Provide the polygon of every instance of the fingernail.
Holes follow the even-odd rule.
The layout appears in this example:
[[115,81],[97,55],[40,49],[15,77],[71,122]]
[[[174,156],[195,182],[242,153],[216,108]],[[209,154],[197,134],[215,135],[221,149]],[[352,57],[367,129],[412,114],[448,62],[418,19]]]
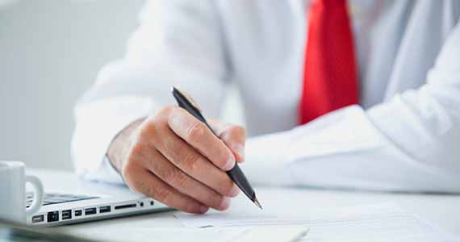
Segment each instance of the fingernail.
[[231,190],[229,195],[231,196],[229,197],[236,197],[240,192],[240,191],[239,187],[235,184],[234,184]]
[[206,213],[207,212],[209,208],[205,206],[200,206],[199,210],[201,214],[202,213]]
[[230,199],[228,197],[224,197],[224,198],[218,208],[220,210],[225,210],[229,208],[230,204]]
[[230,157],[227,161],[222,169],[226,171],[230,170],[235,166],[236,160],[235,162],[235,157],[232,155],[230,155]]

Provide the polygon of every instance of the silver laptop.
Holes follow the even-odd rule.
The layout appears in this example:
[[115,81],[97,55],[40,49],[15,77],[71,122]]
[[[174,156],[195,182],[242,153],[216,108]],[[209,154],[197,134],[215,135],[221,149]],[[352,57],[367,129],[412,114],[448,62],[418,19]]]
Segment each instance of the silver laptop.
[[[77,223],[124,216],[170,210],[172,209],[155,200],[140,194],[130,191],[126,186],[120,185],[114,185],[90,182],[77,179],[75,175],[65,175],[61,173],[53,174],[53,172],[40,172],[36,175],[42,179],[45,189],[45,193],[43,205],[39,212],[27,218],[27,224],[34,226],[53,226]],[[32,202],[32,194],[27,194],[27,207]]]

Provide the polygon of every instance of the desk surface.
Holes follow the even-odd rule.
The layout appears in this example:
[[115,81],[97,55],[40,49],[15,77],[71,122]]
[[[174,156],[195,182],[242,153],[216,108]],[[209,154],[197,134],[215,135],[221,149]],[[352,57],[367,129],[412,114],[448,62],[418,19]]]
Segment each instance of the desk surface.
[[[413,213],[435,226],[439,227],[460,237],[460,195],[441,195],[378,193],[357,192],[328,190],[283,188],[257,188],[257,192],[267,197],[273,197],[282,209],[297,209],[302,206],[306,209],[324,206],[348,206],[360,204],[366,204],[382,202],[394,202],[398,204],[409,212]],[[108,220],[61,227],[51,229],[56,230],[76,232],[87,228],[114,229],[113,237],[118,236],[115,232],[117,228],[142,227],[148,227],[154,229],[179,228],[183,227],[181,223],[173,216],[174,212],[162,212],[131,217]],[[34,170],[29,173],[37,175],[42,179],[46,190],[47,184],[50,184],[57,179],[68,182],[73,182],[78,180],[76,176],[68,172],[55,172],[43,170]]]

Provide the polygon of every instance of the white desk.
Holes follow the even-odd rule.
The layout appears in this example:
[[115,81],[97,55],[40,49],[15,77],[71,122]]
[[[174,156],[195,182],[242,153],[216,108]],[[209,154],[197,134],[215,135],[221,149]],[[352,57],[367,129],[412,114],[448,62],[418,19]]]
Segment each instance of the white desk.
[[[276,199],[281,209],[299,209],[299,207],[307,209],[312,209],[323,206],[347,206],[351,205],[393,201],[400,205],[408,211],[413,213],[430,223],[454,234],[460,237],[460,195],[432,195],[410,194],[369,193],[361,192],[351,192],[327,190],[301,189],[283,188],[257,188],[258,194]],[[154,235],[156,229],[172,228],[179,229],[183,226],[173,215],[174,212],[164,212],[162,213],[152,214],[94,222],[82,224],[51,228],[52,230],[69,231],[76,233],[81,230],[90,228],[110,229],[114,231],[112,236],[117,237],[117,229],[121,228],[125,229],[131,227],[149,227]],[[43,180],[45,187],[58,177],[64,182],[77,182],[77,176],[67,172],[54,172],[42,170],[35,170],[30,172],[39,176]],[[110,242],[110,237],[106,239]],[[54,178],[50,179],[52,175]]]

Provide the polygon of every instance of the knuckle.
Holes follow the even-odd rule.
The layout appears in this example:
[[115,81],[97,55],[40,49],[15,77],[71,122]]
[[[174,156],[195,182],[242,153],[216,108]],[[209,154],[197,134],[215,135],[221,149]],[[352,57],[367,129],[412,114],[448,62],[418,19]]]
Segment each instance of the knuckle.
[[226,151],[227,152],[223,152],[220,156],[219,154],[219,158],[215,159],[215,161],[213,161],[214,165],[222,169],[225,169],[227,165],[228,161],[232,159],[232,155],[231,153]]
[[246,135],[246,129],[244,127],[237,125],[230,128],[230,132],[236,135],[237,135],[241,136],[246,137],[247,133]]
[[140,126],[139,127],[137,131],[137,134],[139,138],[149,137],[153,137],[157,136],[155,135],[156,133],[155,120],[147,120]]
[[171,191],[170,191],[167,189],[155,189],[152,185],[152,190],[151,194],[153,194],[153,197],[160,201],[164,202],[165,203],[169,203],[168,199],[170,199],[171,195]]
[[192,213],[196,213],[198,210],[199,204],[195,203],[197,202],[191,202],[193,203],[188,203],[181,205],[181,208],[180,209],[186,212]]
[[164,173],[163,171],[163,176],[165,181],[170,184],[181,185],[184,183],[185,183],[185,179],[183,175],[182,175],[180,171],[174,168],[169,168],[171,169],[165,169]]
[[157,112],[157,115],[161,116],[167,114],[168,114],[174,111],[177,108],[174,106],[163,106],[165,107],[161,107]]
[[[143,142],[139,142],[139,141],[132,144],[130,149],[129,156],[130,158],[134,156],[136,157],[140,157],[144,156],[147,148],[145,143]],[[132,163],[131,159],[128,159],[128,163]]]
[[214,208],[219,208],[222,203],[224,199],[224,196],[216,194],[215,195],[211,195],[210,198],[211,202],[210,200],[209,206],[213,207]]
[[179,187],[185,187],[186,184],[189,180],[187,176],[180,172],[176,172],[178,173],[176,177],[174,178],[175,184]]
[[148,183],[142,180],[140,180],[135,186],[134,190],[143,193],[148,196],[156,199],[162,202],[167,203],[168,203],[168,199],[170,198],[171,192],[166,187],[162,187],[155,183],[150,182]]
[[162,144],[166,152],[173,154],[176,152],[180,152],[180,149],[177,149],[177,145],[175,141],[173,139],[169,138],[165,138],[162,140]]
[[226,179],[222,181],[221,180],[220,184],[222,195],[229,196],[231,195],[233,187],[233,183],[230,179]]
[[188,128],[186,135],[188,141],[193,143],[199,141],[203,134],[204,134],[206,126],[205,128],[204,125],[200,123],[196,123],[194,124]]
[[200,158],[198,154],[194,152],[183,152],[185,153],[183,156],[182,163],[187,170],[191,172],[193,172],[197,170],[198,168],[198,162]]

